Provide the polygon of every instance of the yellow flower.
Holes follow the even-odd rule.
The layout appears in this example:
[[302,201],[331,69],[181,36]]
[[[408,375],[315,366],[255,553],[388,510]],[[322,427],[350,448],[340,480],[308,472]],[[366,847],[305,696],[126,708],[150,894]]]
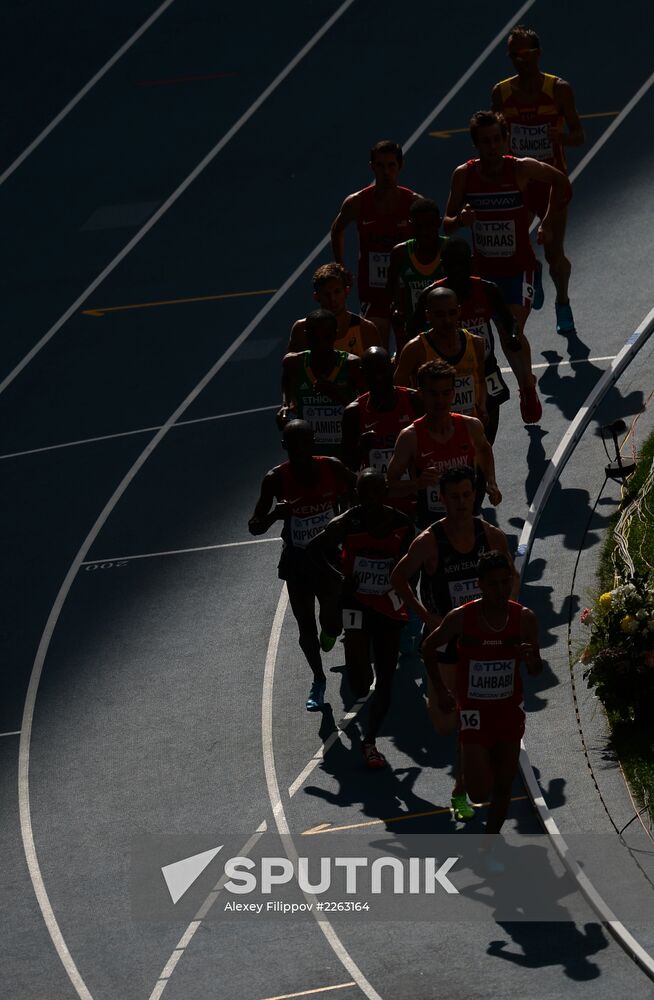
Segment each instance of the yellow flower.
[[604,592],[599,598],[598,602],[600,607],[604,610],[608,610],[611,606],[613,597],[612,592]]
[[620,624],[620,628],[623,632],[627,633],[631,633],[635,631],[638,627],[638,621],[634,616],[627,614],[621,619]]

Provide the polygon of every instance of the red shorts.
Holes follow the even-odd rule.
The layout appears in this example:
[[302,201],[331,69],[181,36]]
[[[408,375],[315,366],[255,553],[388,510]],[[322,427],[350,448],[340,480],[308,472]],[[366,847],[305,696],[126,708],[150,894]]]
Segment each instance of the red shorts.
[[489,748],[498,744],[520,742],[525,732],[525,713],[519,705],[514,704],[500,707],[496,704],[484,704],[480,708],[459,708],[459,742],[463,744],[479,744]]

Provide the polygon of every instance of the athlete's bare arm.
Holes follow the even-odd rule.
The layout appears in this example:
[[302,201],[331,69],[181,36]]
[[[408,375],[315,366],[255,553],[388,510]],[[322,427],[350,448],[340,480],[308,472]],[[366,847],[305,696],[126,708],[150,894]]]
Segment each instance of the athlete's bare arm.
[[529,180],[539,181],[550,186],[550,195],[548,207],[537,231],[537,242],[542,243],[551,238],[551,229],[550,216],[564,212],[571,196],[571,188],[569,180],[563,172],[552,166],[541,162],[535,159],[527,157],[515,160],[516,178],[519,187],[524,190]]
[[396,245],[392,250],[390,256],[386,288],[391,306],[392,313],[398,322],[404,324],[403,304],[401,296],[401,290],[399,276],[403,261],[405,250],[405,243]]
[[439,476],[434,468],[427,468],[417,477],[405,479],[402,478],[407,471],[410,475],[416,458],[417,439],[415,430],[413,426],[409,426],[400,432],[396,442],[393,454],[387,470],[387,479],[390,496],[397,497],[412,496],[418,491],[436,483]]
[[456,168],[452,176],[451,185],[443,225],[443,229],[446,234],[453,232],[458,228],[471,226],[476,218],[475,213],[471,206],[465,203],[465,183],[467,170],[466,165],[462,164]]
[[373,346],[383,346],[382,338],[376,326],[370,321],[361,316],[360,327],[362,345],[364,351]]
[[287,349],[287,353],[295,353],[303,351],[307,349],[305,331],[306,320],[303,318],[296,321],[292,326]]
[[347,197],[344,201],[339,212],[331,226],[331,243],[334,260],[339,263],[344,263],[344,232],[347,226],[357,220],[359,212],[359,200],[360,192],[355,192]]
[[296,353],[289,353],[283,358],[282,365],[282,379],[281,383],[282,393],[282,404],[276,415],[277,423],[281,430],[288,421],[294,417],[295,403],[293,396],[293,384],[296,377],[300,354]]
[[520,586],[520,577],[515,568],[513,560],[508,548],[507,540],[503,531],[485,521],[483,521],[485,531],[488,543],[491,549],[496,550],[502,553],[508,561],[511,568],[512,577],[511,600],[517,600]]
[[430,528],[419,534],[411,544],[407,553],[398,563],[391,574],[391,584],[406,605],[414,610],[430,630],[437,628],[442,620],[442,616],[432,613],[421,603],[410,582],[425,564],[429,564],[430,572],[435,572],[438,564],[438,548]]
[[355,400],[344,409],[342,423],[341,453],[348,467],[355,471],[359,469],[361,457],[359,444],[360,438],[359,403]]
[[563,146],[579,146],[585,142],[585,136],[582,124],[576,108],[574,93],[569,83],[559,78],[556,82],[554,89],[554,95],[568,130],[550,126],[550,137],[552,141]]
[[521,656],[526,665],[527,671],[530,675],[538,675],[543,670],[543,663],[540,654],[538,631],[538,624],[536,616],[530,609],[523,607],[521,614]]
[[310,541],[305,550],[307,555],[317,567],[335,582],[342,583],[344,577],[339,568],[333,561],[334,553],[338,551],[338,546],[344,543],[347,533],[347,529],[344,520],[347,514],[341,514],[335,518],[320,532]]
[[351,506],[356,490],[356,476],[353,471],[346,466],[341,460],[335,457],[327,457],[336,474],[337,479],[339,479],[343,486],[345,491],[342,496],[337,499],[337,509],[339,514],[342,513]]
[[498,112],[503,112],[503,106],[501,94],[501,87],[499,82],[492,88],[491,99],[491,110]]
[[248,523],[249,532],[255,536],[265,533],[275,521],[283,519],[287,516],[288,505],[286,501],[275,503],[278,484],[277,469],[272,469],[265,476],[261,485],[260,495],[253,514]]
[[425,353],[424,348],[419,336],[414,338],[405,345],[401,352],[396,368],[393,380],[396,386],[414,387],[415,383],[415,375],[419,367],[425,360]]
[[477,413],[484,424],[488,422],[487,401],[487,392],[485,376],[485,344],[483,338],[473,334],[472,339],[476,362],[479,375],[479,394],[476,403]]
[[496,506],[502,501],[502,496],[495,479],[495,466],[492,448],[485,435],[483,427],[480,421],[473,417],[466,417],[468,431],[475,448],[475,460],[481,469],[486,481],[486,492],[492,505]]
[[437,661],[437,650],[448,643],[453,639],[462,634],[463,616],[463,608],[460,607],[449,612],[445,617],[440,625],[432,632],[422,644],[422,652],[426,662],[429,660]]

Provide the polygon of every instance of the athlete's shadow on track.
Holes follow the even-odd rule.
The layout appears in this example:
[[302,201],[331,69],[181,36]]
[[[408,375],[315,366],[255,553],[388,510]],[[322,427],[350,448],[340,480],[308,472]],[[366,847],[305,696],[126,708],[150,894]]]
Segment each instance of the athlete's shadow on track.
[[[552,367],[547,369],[539,381],[540,392],[548,397],[548,401],[554,403],[568,420],[572,421],[605,370],[589,362],[565,368],[571,374],[561,375],[558,365],[564,358],[556,351],[543,351],[542,355]],[[614,386],[607,391],[602,403],[602,409],[613,414],[611,420],[639,412],[643,406],[644,399],[641,391],[634,391],[623,397],[619,390]]]

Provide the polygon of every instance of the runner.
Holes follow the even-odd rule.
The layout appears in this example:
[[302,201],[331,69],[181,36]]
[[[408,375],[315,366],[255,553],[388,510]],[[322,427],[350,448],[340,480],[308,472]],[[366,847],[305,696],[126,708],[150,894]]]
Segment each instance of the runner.
[[513,582],[511,566],[506,556],[500,552],[492,551],[481,556],[477,568],[481,598],[451,611],[424,643],[423,650],[427,662],[438,662],[438,648],[457,639],[458,656],[454,694],[441,694],[441,708],[445,712],[455,705],[459,715],[459,737],[466,791],[474,802],[490,801],[485,831],[490,834],[499,833],[508,813],[512,787],[517,771],[525,718],[520,663],[524,661],[530,675],[540,674],[543,666],[539,649],[537,620],[533,612],[510,598]]
[[420,295],[414,315],[414,321],[421,330],[424,325],[426,296],[432,289],[442,287],[450,288],[456,293],[461,309],[461,325],[471,333],[483,338],[485,347],[485,377],[487,393],[487,410],[489,417],[485,430],[489,441],[494,444],[499,420],[499,407],[511,397],[499,367],[495,353],[495,344],[491,319],[495,322],[505,354],[521,387],[530,384],[530,375],[516,330],[516,322],[497,285],[471,274],[471,248],[465,240],[454,237],[448,241],[443,251],[442,264],[446,276],[433,284]]
[[[384,768],[387,759],[376,748],[376,737],[390,705],[393,678],[398,659],[401,628],[409,618],[406,609],[391,587],[390,574],[395,564],[406,552],[416,533],[409,518],[386,504],[387,485],[384,476],[371,468],[360,472],[357,481],[358,505],[335,519],[310,543],[309,554],[331,580],[343,581],[343,624],[347,677],[353,695],[358,701],[366,697],[373,681],[372,654],[376,682],[362,748],[367,766],[371,769]],[[342,547],[340,572],[331,561],[336,546]]]
[[411,204],[419,195],[410,189],[398,185],[398,177],[403,164],[402,147],[396,143],[385,140],[374,144],[370,154],[370,164],[375,176],[374,183],[346,198],[331,228],[331,240],[335,262],[344,263],[344,232],[349,223],[356,223],[359,237],[358,291],[362,314],[376,326],[382,338],[382,346],[388,348],[390,328],[390,301],[386,289],[387,273],[390,253],[393,247],[411,234],[409,210]]
[[398,357],[407,340],[407,328],[411,328],[414,309],[421,291],[445,273],[441,263],[441,253],[447,242],[447,237],[440,237],[441,217],[438,206],[431,199],[419,198],[410,205],[410,219],[415,236],[393,248],[390,258],[387,287],[391,302],[391,310]]
[[[509,151],[514,155],[532,157],[568,174],[564,146],[580,146],[585,140],[583,128],[576,108],[574,92],[569,84],[558,76],[541,72],[539,66],[541,51],[539,38],[535,32],[524,25],[517,25],[508,36],[508,54],[517,72],[515,76],[500,81],[492,90],[492,108],[502,113],[509,126]],[[568,297],[568,288],[571,266],[564,252],[566,209],[551,219],[552,225],[542,242],[551,277],[556,288],[556,306],[557,332],[564,334],[575,332],[574,320]],[[526,193],[527,206],[542,220],[547,211],[550,190],[547,184],[536,181],[529,184]]]
[[[283,430],[283,444],[288,454],[288,461],[271,469],[263,479],[259,498],[249,524],[251,535],[264,534],[275,521],[283,520],[283,549],[278,568],[279,578],[286,581],[290,604],[299,628],[299,644],[315,677],[306,704],[306,710],[315,711],[323,707],[326,684],[320,653],[321,648],[326,652],[332,648],[341,630],[339,594],[327,581],[317,578],[313,564],[306,557],[306,547],[311,540],[336,515],[354,486],[354,475],[335,458],[312,455],[314,440],[312,429],[305,421],[291,420]],[[320,636],[319,640],[315,616],[315,600],[319,601]]]
[[[338,327],[338,334],[333,348],[361,357],[367,348],[382,343],[376,326],[361,316],[347,310],[347,298],[352,286],[352,274],[341,264],[332,262],[320,266],[313,275],[313,296],[320,308],[328,310],[336,316]],[[306,319],[299,319],[293,324],[288,346],[288,352],[299,352],[307,349],[305,330]]]
[[[423,624],[425,636],[437,628],[450,610],[480,596],[476,570],[480,555],[494,549],[504,553],[512,566],[504,533],[473,513],[475,500],[475,472],[470,466],[447,469],[441,478],[440,491],[446,513],[444,518],[434,523],[414,540],[407,554],[396,566],[390,582],[409,610],[417,613]],[[457,658],[456,642],[436,652],[427,665],[428,710],[435,729],[440,735],[447,735],[456,728],[457,718],[455,711],[442,713],[438,699],[443,700],[444,689],[454,689]],[[466,797],[458,751],[455,766],[455,782],[452,794],[452,810],[456,820],[472,819],[474,812]],[[512,597],[516,597],[519,589],[519,575],[513,570]],[[420,600],[416,596],[411,583],[420,573]]]
[[277,414],[277,422],[281,429],[292,416],[306,420],[312,427],[317,448],[321,454],[339,456],[342,431],[343,408],[356,396],[360,378],[360,359],[344,351],[336,351],[334,347],[337,331],[336,317],[328,311],[320,309],[309,314],[305,321],[305,335],[310,348],[303,352],[286,354],[282,364],[282,405]]
[[[530,213],[525,203],[524,193],[530,180],[541,181],[551,186],[549,204],[538,230],[539,243],[551,239],[552,226],[557,225],[571,194],[569,182],[562,172],[551,166],[531,158],[518,159],[504,153],[508,129],[502,114],[490,111],[479,111],[470,119],[470,132],[480,157],[460,165],[454,171],[444,224],[445,231],[449,233],[462,226],[472,226],[474,273],[496,282],[502,291],[516,320],[526,366],[531,373],[531,352],[524,330],[534,296],[534,277],[536,261],[529,238]],[[524,423],[537,423],[542,417],[542,408],[537,394],[535,377],[530,373],[531,385],[520,386],[520,408]]]
[[461,311],[456,293],[448,287],[439,287],[429,292],[425,304],[430,327],[426,332],[420,334],[406,345],[399,359],[394,379],[396,385],[416,385],[417,371],[428,360],[445,361],[456,369],[456,389],[452,411],[477,416],[485,425],[489,419],[486,408],[485,347],[483,339],[461,327]]
[[[497,506],[502,498],[496,483],[493,453],[477,418],[451,412],[454,397],[456,372],[453,367],[442,362],[429,361],[418,370],[419,392],[426,414],[400,433],[388,468],[387,477],[392,496],[404,496],[417,494],[417,523],[423,529],[446,513],[440,497],[439,478],[446,469],[468,465],[479,470],[484,478],[484,488],[492,505]],[[408,470],[409,479],[403,478]]]
[[[393,366],[388,352],[379,347],[372,347],[365,352],[361,364],[362,379],[367,391],[346,407],[343,417],[342,453],[344,462],[355,471],[369,466],[385,475],[399,433],[423,413],[423,408],[416,390],[393,386]],[[405,505],[397,504],[401,509],[409,512]],[[395,507],[395,501],[388,501]]]

